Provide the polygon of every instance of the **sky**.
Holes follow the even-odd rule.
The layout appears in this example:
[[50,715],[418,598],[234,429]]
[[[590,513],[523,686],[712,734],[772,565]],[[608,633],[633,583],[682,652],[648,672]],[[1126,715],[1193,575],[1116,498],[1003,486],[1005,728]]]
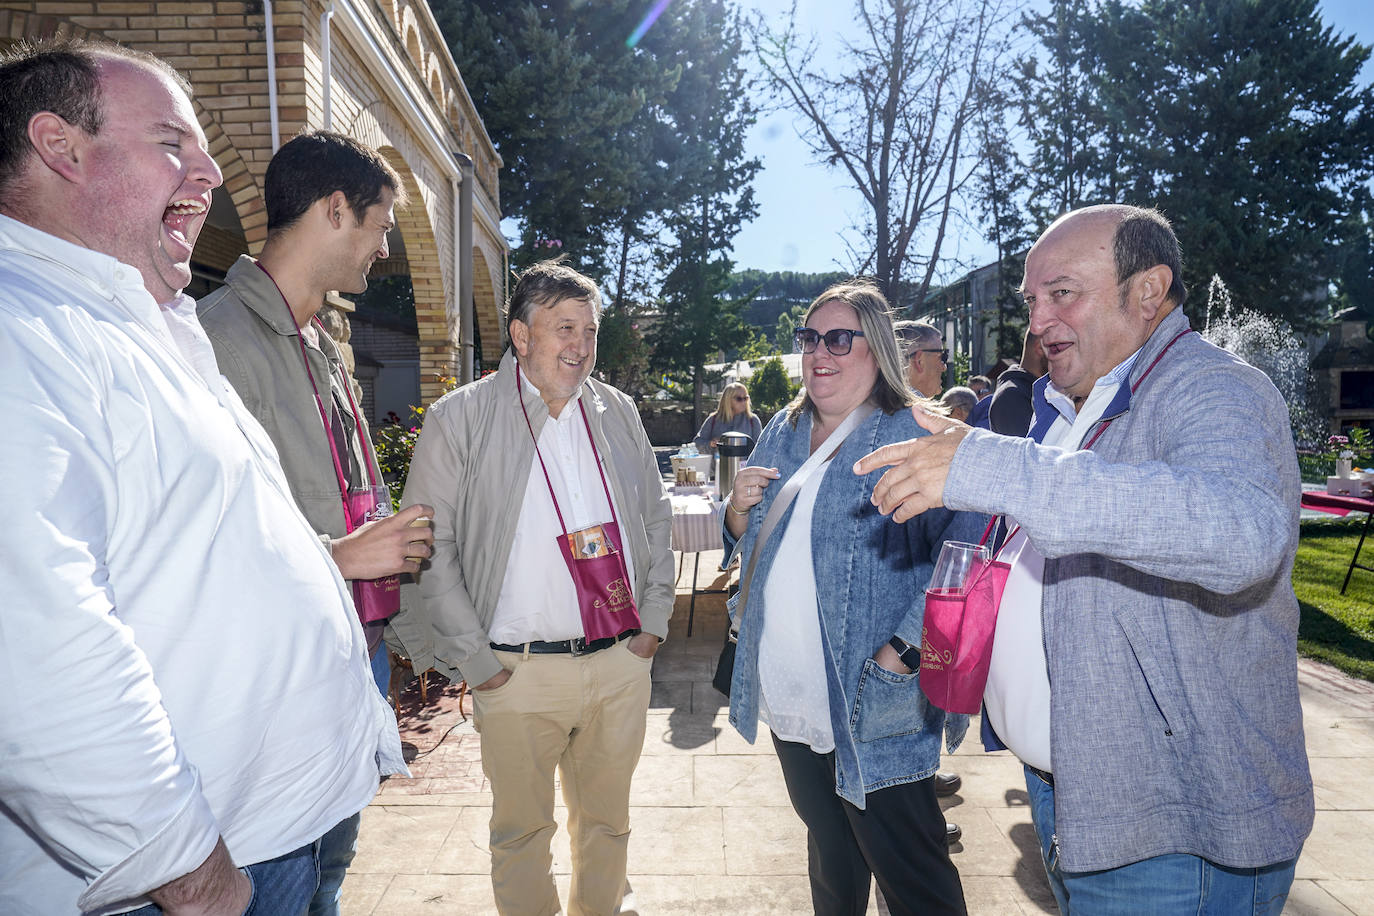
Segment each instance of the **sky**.
[[[814,162],[797,132],[801,122],[785,110],[762,113],[748,138],[748,153],[761,159],[763,166],[754,183],[760,215],[740,232],[734,243],[736,269],[813,272],[851,269],[852,265],[844,240],[850,224],[858,223],[865,206],[857,191],[847,184],[841,171]],[[854,32],[852,0],[796,0],[799,33],[817,35],[821,57],[835,52],[839,36]],[[1374,45],[1374,17],[1370,17],[1369,0],[1319,0],[1323,19],[1342,36],[1352,35],[1364,45]],[[958,229],[953,240],[947,239],[942,255],[956,255],[972,267],[995,259],[990,246],[970,230]],[[745,10],[760,13],[771,22],[782,22],[792,0],[741,0]],[[1374,63],[1367,63],[1362,74],[1366,83],[1374,81]],[[1031,0],[1034,8],[1048,6],[1043,0]]]

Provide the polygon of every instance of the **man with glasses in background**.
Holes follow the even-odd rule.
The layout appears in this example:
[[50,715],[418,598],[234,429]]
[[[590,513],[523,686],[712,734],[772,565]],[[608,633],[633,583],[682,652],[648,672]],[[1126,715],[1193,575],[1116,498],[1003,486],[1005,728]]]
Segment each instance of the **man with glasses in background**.
[[907,382],[920,396],[933,399],[939,398],[944,388],[944,375],[948,362],[948,351],[944,348],[942,333],[936,326],[925,320],[911,321],[896,322],[894,329],[905,359]]

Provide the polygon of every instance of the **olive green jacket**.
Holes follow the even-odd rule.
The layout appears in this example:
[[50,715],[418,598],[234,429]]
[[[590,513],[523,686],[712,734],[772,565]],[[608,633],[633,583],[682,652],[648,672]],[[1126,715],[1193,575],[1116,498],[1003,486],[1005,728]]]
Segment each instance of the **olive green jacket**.
[[[298,330],[288,306],[273,280],[246,254],[229,269],[224,286],[198,302],[198,317],[214,348],[221,373],[229,380],[251,413],[261,422],[274,444],[294,498],[316,533],[333,539],[347,534],[338,478],[311,381],[302,361]],[[343,366],[336,344],[325,334],[317,334],[318,344],[305,343],[311,374],[327,406],[332,392],[348,438],[348,454],[339,454],[351,486],[367,482],[362,461],[372,461],[372,473],[379,484],[383,478],[369,446],[365,451],[357,430],[369,435],[365,418],[354,418],[348,397],[343,390]]]

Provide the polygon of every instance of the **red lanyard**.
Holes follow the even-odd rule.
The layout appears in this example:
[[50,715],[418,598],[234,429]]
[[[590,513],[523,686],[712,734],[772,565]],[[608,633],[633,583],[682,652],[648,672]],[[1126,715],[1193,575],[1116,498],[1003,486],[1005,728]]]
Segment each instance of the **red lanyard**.
[[[546,481],[554,507],[565,536],[567,535],[567,527],[562,515],[541,453],[524,402],[520,368],[517,361],[515,375],[517,393],[527,426],[532,438],[538,459]],[[588,437],[607,500],[612,516],[612,520],[618,528],[618,521],[613,500],[609,491],[602,467],[600,457],[585,414],[585,409],[579,396],[578,406]]]
[[[1158,364],[1163,357],[1176,342],[1184,336],[1192,332],[1192,328],[1185,328],[1166,345],[1131,387],[1131,392],[1134,393]],[[1116,417],[1103,421],[1090,440],[1080,449],[1088,451]]]

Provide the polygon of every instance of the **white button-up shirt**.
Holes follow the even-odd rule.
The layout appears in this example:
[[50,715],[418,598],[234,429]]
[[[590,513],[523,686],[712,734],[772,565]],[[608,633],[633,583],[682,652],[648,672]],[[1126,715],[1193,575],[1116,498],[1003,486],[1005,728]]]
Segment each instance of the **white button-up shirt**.
[[[1012,565],[999,608],[988,680],[984,699],[990,723],[1000,740],[1022,761],[1037,769],[1052,772],[1050,745],[1050,684],[1045,653],[1042,615],[1044,558],[1019,529],[1007,542],[1000,557]],[[1071,397],[1047,383],[1046,400],[1059,413],[1041,443],[1069,450],[1080,449],[1123,384],[1127,384],[1139,350],[1096,381],[1081,410],[1076,410]]]
[[362,632],[336,568],[291,498],[269,439],[216,370],[213,356],[183,298],[164,316],[133,267],[0,216],[0,481],[4,481],[0,547],[0,721],[0,913],[119,911],[145,902],[143,894],[197,868],[221,834],[238,865],[268,860],[311,842],[371,801],[381,772],[404,772],[394,719],[370,678]]
[[[557,417],[547,417],[536,441],[545,466],[541,467],[538,455],[532,459],[511,551],[488,637],[493,643],[515,645],[531,641],[559,641],[584,636],[576,589],[556,539],[564,534],[549,491],[551,485],[568,532],[612,521],[612,512],[580,406],[586,388],[584,384],[565,404]],[[521,373],[522,394],[527,404],[540,397],[539,390]],[[627,571],[634,570],[627,537],[621,532],[621,546]],[[636,576],[628,576],[633,595]]]

